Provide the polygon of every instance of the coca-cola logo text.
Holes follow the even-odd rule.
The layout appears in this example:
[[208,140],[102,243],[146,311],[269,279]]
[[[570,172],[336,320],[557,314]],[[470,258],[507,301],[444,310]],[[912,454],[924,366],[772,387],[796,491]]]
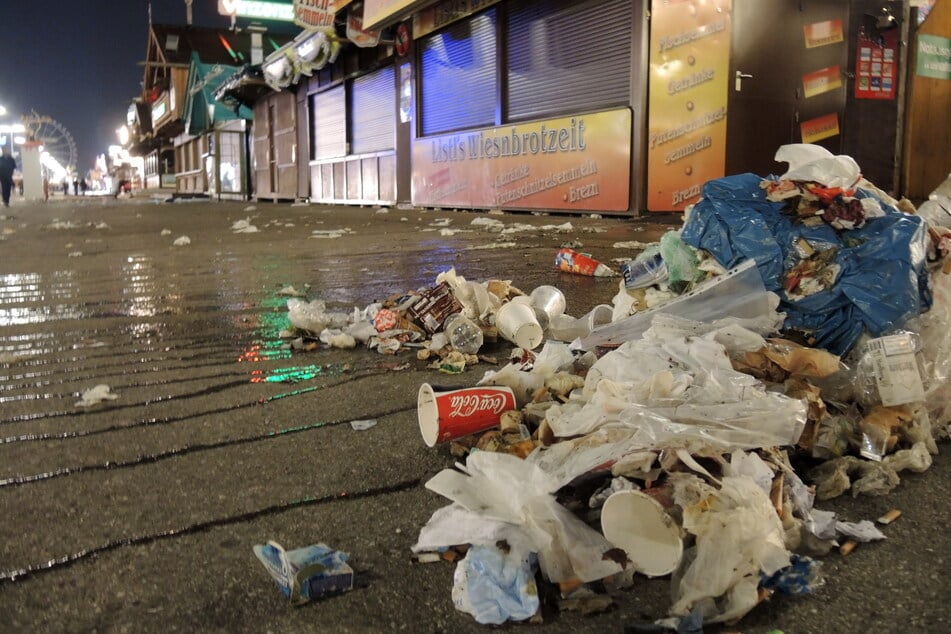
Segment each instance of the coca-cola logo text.
[[510,407],[508,395],[504,393],[470,393],[466,394],[450,395],[449,400],[450,410],[449,417],[469,417],[479,412],[491,412],[495,414],[500,414]]

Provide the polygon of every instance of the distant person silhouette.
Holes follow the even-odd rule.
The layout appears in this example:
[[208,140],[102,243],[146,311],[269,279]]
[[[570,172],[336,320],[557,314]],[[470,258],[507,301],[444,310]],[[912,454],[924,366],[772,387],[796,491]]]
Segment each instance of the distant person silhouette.
[[10,198],[13,184],[13,174],[16,168],[16,164],[15,159],[11,156],[10,151],[6,146],[2,150],[2,156],[0,156],[0,190],[2,190],[2,199],[4,207],[9,207]]

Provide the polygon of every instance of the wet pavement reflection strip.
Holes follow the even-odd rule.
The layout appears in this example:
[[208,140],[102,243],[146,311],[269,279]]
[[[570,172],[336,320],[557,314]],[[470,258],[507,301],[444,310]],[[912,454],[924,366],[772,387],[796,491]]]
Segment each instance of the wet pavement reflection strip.
[[[266,404],[273,401],[335,387],[361,379],[386,374],[392,371],[387,369],[384,370],[370,370],[348,374],[346,379],[332,383],[295,390],[219,408],[211,409],[175,417],[145,419],[127,424],[118,424],[98,429],[88,430],[79,430],[57,433],[35,434],[25,434],[0,438],[0,445],[21,442],[49,440],[60,440],[84,437],[142,427],[169,424],[206,416],[225,413]],[[227,384],[231,387],[246,385],[244,380]],[[18,420],[7,420],[0,423],[21,422]],[[109,412],[120,408],[110,407]],[[61,415],[75,414],[75,412],[69,412]]]
[[142,455],[128,461],[109,461],[102,463],[59,468],[50,472],[0,479],[0,487],[14,486],[43,481],[84,472],[111,470],[149,464],[175,457],[197,452],[234,446],[278,438],[289,435],[317,429],[351,423],[355,420],[375,419],[398,413],[414,410],[417,405],[413,405],[390,409],[356,419],[349,419],[317,422],[312,424],[296,426],[247,437],[235,438],[216,442],[190,445],[155,454]]

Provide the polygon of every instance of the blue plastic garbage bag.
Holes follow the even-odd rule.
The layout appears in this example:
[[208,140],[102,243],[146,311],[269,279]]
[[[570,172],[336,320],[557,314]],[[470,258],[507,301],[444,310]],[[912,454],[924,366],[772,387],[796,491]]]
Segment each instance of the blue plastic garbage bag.
[[[762,178],[753,174],[742,174],[709,181],[704,185],[701,199],[692,209],[681,233],[682,241],[694,247],[708,251],[725,267],[730,268],[747,259],[754,259],[766,287],[780,296],[779,310],[787,314],[786,329],[809,332],[815,346],[843,356],[850,350],[864,330],[876,337],[900,327],[910,318],[930,308],[931,299],[925,267],[926,227],[921,218],[902,213],[880,200],[885,216],[869,218],[861,229],[839,231],[825,224],[813,227],[794,223],[792,217],[783,211],[785,203],[769,201],[760,185]],[[800,261],[796,245],[801,238],[818,250],[835,249],[834,263],[841,267],[835,283],[826,289],[805,297],[789,297],[784,290],[786,272]],[[855,198],[873,196],[860,188]]]

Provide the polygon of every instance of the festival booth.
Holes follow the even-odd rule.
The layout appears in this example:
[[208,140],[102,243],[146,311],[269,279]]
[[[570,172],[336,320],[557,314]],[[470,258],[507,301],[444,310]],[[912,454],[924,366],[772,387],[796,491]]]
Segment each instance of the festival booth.
[[220,198],[245,199],[249,196],[248,158],[245,150],[247,146],[248,122],[253,116],[251,110],[243,106],[232,109],[214,99],[214,92],[236,67],[202,63],[197,52],[193,52],[183,115],[184,132],[175,139],[177,171],[176,178],[176,194],[206,196]]

